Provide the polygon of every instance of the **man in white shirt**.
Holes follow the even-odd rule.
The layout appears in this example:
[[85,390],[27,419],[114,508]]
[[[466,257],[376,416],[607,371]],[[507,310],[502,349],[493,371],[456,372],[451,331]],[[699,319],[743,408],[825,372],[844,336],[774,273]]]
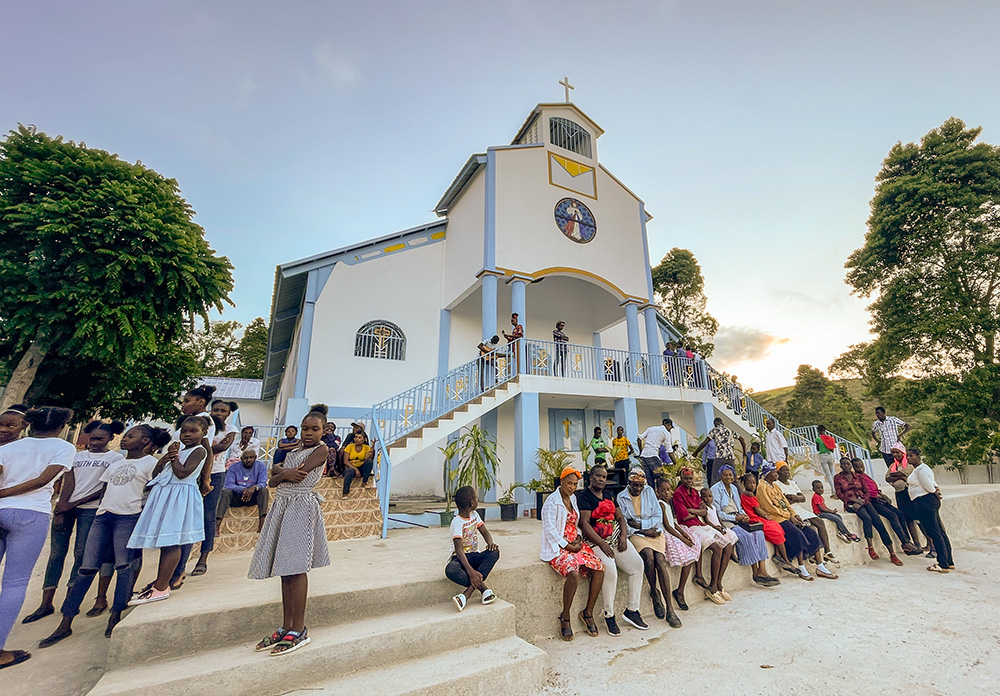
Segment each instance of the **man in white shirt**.
[[884,407],[879,406],[875,408],[876,419],[872,425],[872,437],[879,445],[879,449],[888,467],[894,460],[890,450],[897,442],[901,442],[902,436],[909,431],[910,427],[906,422],[895,416],[887,417]]
[[765,422],[767,432],[766,437],[766,459],[773,463],[781,461],[788,461],[788,453],[787,442],[781,432],[776,429],[774,419],[768,418]]
[[637,437],[637,445],[640,450],[640,459],[648,481],[656,481],[655,471],[664,464],[659,455],[660,447],[665,445],[669,455],[672,451],[673,439],[671,432],[673,426],[671,418],[664,418],[661,425],[649,427]]

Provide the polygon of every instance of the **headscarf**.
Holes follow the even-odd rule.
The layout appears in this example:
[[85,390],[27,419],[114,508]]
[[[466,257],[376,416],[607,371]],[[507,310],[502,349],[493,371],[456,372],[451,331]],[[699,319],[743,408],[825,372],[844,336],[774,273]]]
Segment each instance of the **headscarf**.
[[901,451],[903,455],[901,460],[898,463],[894,458],[892,463],[889,466],[889,471],[894,472],[905,468],[909,465],[907,459],[906,448],[902,443],[897,441],[891,448],[890,452],[897,450]]
[[628,482],[639,482],[646,483],[646,477],[644,472],[642,468],[638,467],[633,467],[628,475]]
[[726,464],[719,468],[718,472],[720,476],[727,470],[732,472],[735,478],[736,473],[735,468],[728,464]]
[[785,461],[780,461],[775,463],[775,470],[779,470],[784,467],[784,468],[788,468],[788,463]]
[[762,464],[760,468],[760,473],[761,477],[765,476],[771,472],[776,471],[777,466],[776,468],[775,464],[765,460]]
[[570,475],[575,475],[579,478],[582,478],[582,474],[576,469],[570,465],[567,465],[562,471],[560,475],[560,481],[564,479]]
[[692,469],[688,467],[684,467],[679,472],[681,476],[686,475],[684,474],[689,474],[693,475],[693,473],[694,473]]

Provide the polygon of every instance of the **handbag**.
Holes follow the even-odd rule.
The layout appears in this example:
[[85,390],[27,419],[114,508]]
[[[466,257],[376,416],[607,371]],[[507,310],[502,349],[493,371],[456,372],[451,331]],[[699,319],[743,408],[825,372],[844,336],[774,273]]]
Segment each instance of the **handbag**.
[[746,531],[751,533],[763,530],[763,522],[742,522],[737,524]]

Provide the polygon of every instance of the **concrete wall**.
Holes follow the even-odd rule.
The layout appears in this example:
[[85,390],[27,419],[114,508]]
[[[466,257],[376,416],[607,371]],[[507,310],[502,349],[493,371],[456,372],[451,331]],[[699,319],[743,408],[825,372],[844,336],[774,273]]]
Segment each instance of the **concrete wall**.
[[443,307],[454,307],[478,282],[476,275],[483,267],[485,177],[484,168],[481,168],[465,188],[448,212],[448,225],[445,246],[445,270],[440,293]]

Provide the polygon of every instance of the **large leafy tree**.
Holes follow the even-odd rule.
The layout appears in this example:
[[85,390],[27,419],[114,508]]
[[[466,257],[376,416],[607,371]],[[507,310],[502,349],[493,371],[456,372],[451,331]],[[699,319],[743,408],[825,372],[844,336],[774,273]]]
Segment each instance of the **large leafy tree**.
[[183,340],[183,346],[192,353],[195,360],[197,374],[204,376],[229,376],[233,370],[236,362],[236,356],[240,340],[238,333],[242,326],[238,321],[205,321],[204,328],[189,332]]
[[[172,401],[185,380],[176,343],[193,318],[221,308],[233,286],[231,263],[210,249],[201,227],[192,221],[193,211],[180,195],[177,183],[140,164],[124,162],[114,155],[21,126],[0,142],[0,345],[10,361],[3,405],[23,400],[44,363],[53,362],[45,391],[33,390],[39,401],[73,403],[84,410],[115,410],[114,403],[127,403],[130,396],[150,395],[135,402],[134,417],[165,409],[165,393]],[[71,375],[107,378],[113,371],[117,385],[114,389],[91,391],[78,400],[67,396]],[[159,359],[172,368],[158,375],[152,364]]]
[[[856,294],[875,297],[869,308],[874,341],[854,346],[830,367],[836,372],[862,375],[871,391],[890,401],[908,400],[908,409],[934,404],[938,414],[917,437],[930,448],[931,457],[965,463],[979,461],[989,450],[1000,423],[997,338],[1000,327],[1000,148],[977,140],[982,129],[969,127],[954,117],[925,135],[920,143],[895,144],[878,172],[864,246],[852,253],[847,262],[847,281]],[[921,379],[918,385],[901,383],[902,375]]]
[[685,336],[685,345],[708,358],[715,349],[712,341],[719,327],[718,321],[706,310],[707,299],[704,293],[704,280],[699,263],[692,252],[686,249],[674,248],[664,256],[659,264],[651,269],[654,291],[659,299],[664,315]]
[[268,328],[263,318],[258,317],[248,324],[236,350],[237,364],[230,374],[234,377],[256,379],[263,379],[266,356],[268,333]]

